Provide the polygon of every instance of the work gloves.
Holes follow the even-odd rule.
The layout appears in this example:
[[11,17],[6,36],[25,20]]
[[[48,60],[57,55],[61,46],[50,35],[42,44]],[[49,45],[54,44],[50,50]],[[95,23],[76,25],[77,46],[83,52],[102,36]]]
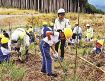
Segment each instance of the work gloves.
[[57,52],[53,54],[53,57],[56,59],[58,59],[58,53]]

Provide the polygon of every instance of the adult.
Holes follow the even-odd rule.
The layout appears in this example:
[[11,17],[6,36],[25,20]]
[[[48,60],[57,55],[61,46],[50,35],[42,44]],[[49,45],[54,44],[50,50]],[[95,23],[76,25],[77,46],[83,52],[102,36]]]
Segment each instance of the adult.
[[56,31],[60,33],[60,42],[57,43],[56,42],[55,49],[58,53],[58,51],[59,45],[61,41],[60,50],[61,48],[61,53],[60,60],[63,61],[64,57],[64,53],[65,41],[66,43],[64,32],[64,28],[68,27],[70,24],[69,20],[65,18],[65,10],[62,8],[61,7],[58,11],[58,18],[56,18],[54,25],[54,31]]

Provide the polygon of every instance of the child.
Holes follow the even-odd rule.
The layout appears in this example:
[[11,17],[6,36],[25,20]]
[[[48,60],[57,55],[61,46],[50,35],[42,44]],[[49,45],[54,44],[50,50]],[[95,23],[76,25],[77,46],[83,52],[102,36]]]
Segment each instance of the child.
[[0,55],[0,63],[5,62],[3,61],[9,62],[10,58],[10,53],[16,53],[14,52],[13,52],[8,49],[8,45],[9,39],[5,37],[4,36],[1,40]]
[[48,23],[47,22],[43,22],[43,26],[41,31],[42,37],[42,38],[46,37],[46,32],[48,31],[52,31],[52,30],[49,26],[48,28]]
[[34,38],[34,32],[32,26],[29,26],[29,27],[26,33],[29,35],[30,39],[30,43],[33,43],[35,39]]
[[50,31],[46,31],[46,35],[42,40],[40,44],[40,48],[42,55],[43,60],[42,61],[42,67],[41,72],[46,73],[47,73],[48,77],[49,76],[57,77],[57,74],[52,73],[52,61],[50,53],[50,46],[54,52],[54,55],[53,55],[56,59],[58,57],[58,53],[55,51],[54,46],[55,43],[59,42],[59,38],[58,40],[59,36],[59,33],[57,32]]
[[73,44],[77,43],[77,38],[78,40],[78,44],[79,42],[82,38],[82,28],[78,25],[80,24],[76,23],[74,28],[73,31],[72,42]]
[[88,42],[92,41],[94,35],[93,28],[89,25],[91,24],[86,24],[87,30],[86,29],[86,34],[85,41]]
[[[29,53],[28,52],[28,48],[30,44],[29,40],[30,40],[29,36],[28,35],[25,30],[26,29],[20,28],[18,28],[12,33],[11,38],[11,42],[10,46],[11,44],[11,49],[17,51],[18,53],[18,60],[21,62],[23,62],[23,60],[26,61],[28,61]],[[21,48],[23,45],[23,48],[26,48],[25,52],[27,53],[23,54],[21,52]],[[24,59],[22,58],[25,57]]]
[[96,42],[96,46],[97,47],[93,48],[93,52],[97,54],[101,53],[102,51],[102,47],[104,43],[104,40],[97,40]]
[[[44,31],[44,28],[43,30],[45,33],[45,36],[42,40],[40,44],[40,49],[42,54],[43,62],[42,60],[43,64],[42,62],[42,68],[41,72],[46,73],[47,73],[48,76],[52,76],[56,77],[57,75],[52,73],[52,61],[50,53],[50,46],[54,52],[53,56],[55,57],[53,58],[58,58],[58,54],[55,50],[54,48],[56,43],[58,43],[61,37],[61,33],[55,31],[55,32],[50,30],[49,28],[46,32],[46,30]],[[72,34],[71,29],[72,28],[65,28],[64,30],[64,34],[66,39],[65,40],[71,37],[72,36],[71,32]]]
[[0,34],[0,48],[1,46],[1,40],[3,36],[4,35]]

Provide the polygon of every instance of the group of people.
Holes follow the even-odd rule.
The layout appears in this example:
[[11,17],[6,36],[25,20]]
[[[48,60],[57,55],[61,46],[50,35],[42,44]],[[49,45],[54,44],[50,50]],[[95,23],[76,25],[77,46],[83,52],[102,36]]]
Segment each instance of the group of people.
[[[52,76],[56,77],[57,75],[52,72],[52,60],[50,50],[50,46],[54,52],[53,54],[54,60],[55,58],[57,59],[59,54],[58,53],[59,47],[61,51],[60,58],[61,63],[64,59],[64,56],[65,50],[64,50],[66,42],[67,41],[69,40],[71,44],[75,44],[81,42],[79,41],[83,38],[82,36],[83,32],[82,34],[82,28],[78,25],[80,24],[76,23],[74,28],[72,29],[70,25],[70,21],[69,20],[65,18],[65,10],[62,8],[61,7],[58,11],[58,18],[55,19],[55,22],[53,26],[49,28],[45,22],[44,23],[42,30],[42,36],[43,34],[42,38],[43,37],[41,42],[40,44],[40,48],[42,55],[42,67],[41,72],[46,73],[49,75],[47,76]],[[90,24],[86,24],[86,29],[87,29],[85,33],[85,42],[87,43],[93,41],[94,33],[93,29]],[[95,43],[96,41],[95,46],[92,51],[96,53],[97,54],[98,54],[102,52],[102,48],[104,43],[104,40],[103,39],[99,39],[95,41]],[[68,31],[69,29],[68,33],[67,32],[66,30],[65,32],[66,28],[69,28]],[[66,36],[66,32],[67,34]],[[67,37],[68,34],[68,38]]]
[[[16,53],[18,56],[18,60],[21,62],[28,60],[28,48],[31,42],[33,41],[34,42],[31,36],[32,36],[31,33],[32,32],[34,31],[30,29],[32,28],[30,26],[29,30],[26,31],[24,28],[18,28],[12,32],[12,33],[9,37],[9,34],[5,31],[4,30],[2,34],[0,34],[0,63],[4,62],[5,60],[6,62],[10,60],[10,58],[11,54],[9,53]],[[25,51],[25,54],[24,52],[25,56],[24,54],[23,56],[22,51]],[[24,55],[25,57],[23,57]]]
[[[64,56],[65,50],[64,50],[66,42],[66,41],[70,40],[71,42],[71,43],[75,44],[77,42],[82,39],[82,28],[78,25],[80,24],[76,23],[74,28],[73,29],[71,28],[69,19],[66,19],[65,16],[65,10],[62,8],[60,8],[57,13],[58,13],[58,18],[55,19],[55,23],[50,23],[50,27],[49,28],[47,22],[43,22],[43,26],[41,32],[42,36],[41,34],[42,39],[40,43],[40,49],[42,57],[42,64],[41,71],[42,73],[46,73],[48,76],[52,76],[57,77],[57,74],[53,73],[52,68],[52,56],[56,61],[59,58],[58,53],[60,47],[61,52],[60,57],[60,61],[63,62],[64,60]],[[22,49],[21,47],[25,48],[25,53],[26,57],[25,60],[29,59],[28,58],[28,49],[31,42],[35,42],[33,41],[35,40],[33,36],[34,36],[33,29],[32,27],[29,27],[28,31],[22,28],[18,28],[12,32],[11,36],[7,35],[6,31],[5,33],[5,30],[3,34],[0,34],[0,63],[2,63],[4,61],[9,61],[10,57],[10,53],[17,53],[20,61],[22,61],[22,52],[21,54]],[[93,28],[88,24],[86,24],[87,29],[85,39],[87,43],[93,39]],[[98,40],[96,43],[96,48],[94,50],[98,52],[102,49],[103,43],[103,41],[102,40]],[[50,48],[52,49],[53,53],[50,52]]]

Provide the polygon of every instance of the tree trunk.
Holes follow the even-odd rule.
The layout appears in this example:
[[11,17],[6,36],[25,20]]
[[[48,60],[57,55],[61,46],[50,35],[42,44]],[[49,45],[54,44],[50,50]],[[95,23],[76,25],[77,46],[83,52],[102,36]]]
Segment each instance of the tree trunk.
[[52,8],[51,5],[52,4],[52,0],[49,0],[49,12],[53,11],[50,9]]
[[41,3],[41,12],[45,11],[43,10],[44,6],[43,4],[44,0],[42,0]]
[[0,1],[0,6],[2,6],[1,1],[1,0]]
[[39,0],[37,0],[37,9],[39,12]]
[[34,0],[34,8],[36,11],[36,3],[37,5],[36,1],[37,0]]
[[44,12],[47,13],[47,0],[44,0],[44,5],[45,3],[44,7],[45,5],[44,9]]
[[84,5],[82,3],[81,8],[81,12],[83,12],[83,14],[85,10],[84,9]]
[[56,0],[53,0],[53,12],[56,12]]
[[4,6],[3,4],[3,0],[1,0],[1,5]]
[[77,6],[76,0],[75,0],[74,5],[74,12],[78,11],[76,10]]
[[59,0],[57,0],[57,11],[59,8]]
[[70,0],[67,0],[68,5],[67,6],[67,12],[70,12]]
[[[9,7],[14,7],[22,9],[33,9],[43,12],[53,12],[51,11],[56,12],[60,7],[61,9],[61,7],[65,9],[66,12],[72,11],[77,12],[78,7],[77,4],[78,3],[77,0],[0,0],[0,6]],[[84,12],[85,11],[84,7],[85,3],[88,3],[86,2],[88,1],[84,0],[81,2],[80,8],[81,6],[81,12]]]
[[[19,8],[21,8],[21,0],[19,0]],[[12,3],[12,5],[13,5],[13,4]]]

